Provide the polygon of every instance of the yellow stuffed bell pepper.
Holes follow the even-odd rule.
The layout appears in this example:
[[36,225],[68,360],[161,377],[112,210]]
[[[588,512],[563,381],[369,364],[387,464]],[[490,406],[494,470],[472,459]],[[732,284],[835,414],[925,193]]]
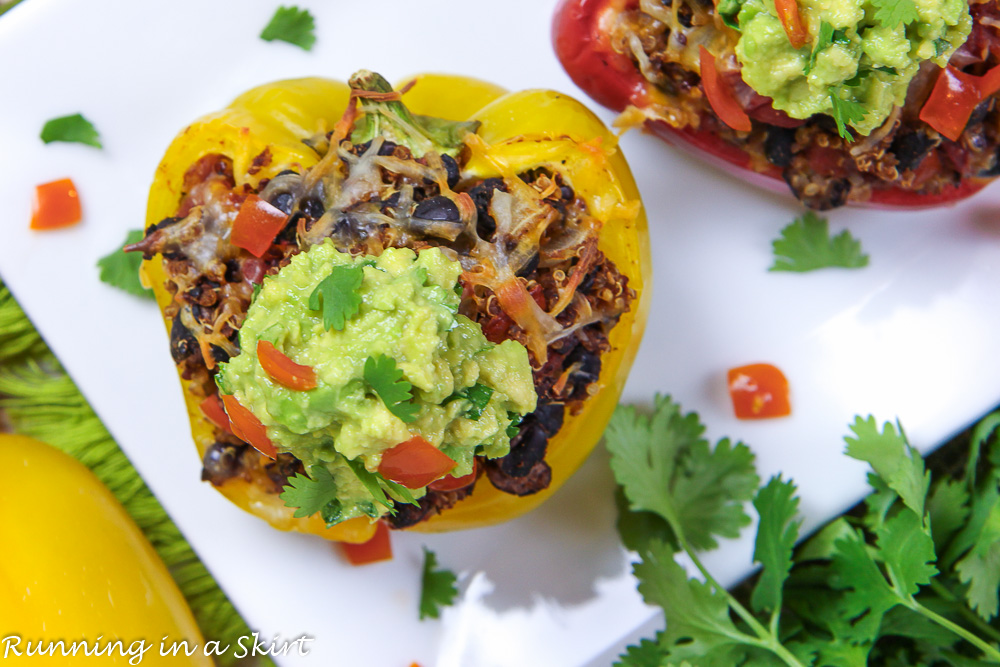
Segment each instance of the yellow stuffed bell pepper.
[[603,124],[580,103],[558,92],[539,90],[510,93],[485,82],[455,76],[421,75],[396,92],[377,74],[359,71],[348,84],[315,78],[275,82],[242,94],[228,108],[197,120],[174,140],[160,164],[150,193],[145,238],[129,249],[144,252],[143,274],[164,312],[204,473],[228,499],[281,529],[302,531],[345,542],[368,541],[380,520],[392,528],[451,530],[499,523],[534,508],[564,483],[597,443],[622,389],[646,322],[650,269],[645,215],[628,166]]
[[[0,543],[4,555],[0,567],[0,659],[32,665],[65,665],[70,659],[75,644],[77,660],[96,665],[157,664],[212,665],[211,659],[203,655],[204,643],[184,598],[151,545],[109,490],[82,464],[62,452],[29,437],[0,434],[0,481],[5,493],[0,505]],[[165,648],[183,640],[199,649],[190,656],[160,657],[159,649],[162,638],[169,638]]]

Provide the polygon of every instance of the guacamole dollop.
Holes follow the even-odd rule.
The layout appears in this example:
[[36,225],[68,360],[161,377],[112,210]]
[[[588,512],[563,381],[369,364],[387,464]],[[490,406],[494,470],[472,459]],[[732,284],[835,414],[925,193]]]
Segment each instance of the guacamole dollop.
[[[510,451],[508,428],[524,414],[534,411],[537,399],[526,349],[516,341],[489,343],[478,324],[457,313],[461,296],[455,291],[462,266],[435,247],[420,251],[390,248],[377,257],[339,252],[329,240],[297,255],[274,276],[266,278],[240,330],[241,353],[222,365],[216,380],[224,394],[233,395],[262,422],[277,451],[291,453],[303,463],[310,477],[336,486],[337,501],[324,516],[330,524],[357,516],[379,517],[389,509],[377,502],[369,486],[385,451],[418,435],[456,461],[452,476],[472,473],[476,453],[499,458]],[[268,341],[295,363],[313,368],[317,387],[302,392],[277,383],[261,366],[256,351],[260,340]],[[393,410],[365,374],[374,359],[394,366],[411,386],[408,410]],[[354,289],[344,289],[345,280],[324,291],[319,285],[335,274],[356,277]],[[402,501],[380,477],[374,478],[390,496]],[[329,322],[329,313],[342,305],[340,321]],[[412,497],[420,498],[427,489],[415,489]]]
[[965,0],[803,0],[797,2],[802,22],[809,34],[809,41],[799,49],[793,48],[778,17],[772,0],[745,0],[737,16],[741,34],[735,50],[744,81],[762,95],[773,98],[773,106],[800,120],[816,114],[827,114],[864,135],[879,127],[896,107],[904,103],[908,86],[922,63],[929,60],[943,67],[957,48],[969,37],[972,20]]

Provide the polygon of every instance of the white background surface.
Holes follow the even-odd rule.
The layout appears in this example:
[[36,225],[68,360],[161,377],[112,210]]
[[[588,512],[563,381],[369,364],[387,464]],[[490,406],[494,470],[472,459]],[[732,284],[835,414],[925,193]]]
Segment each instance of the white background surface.
[[[613,527],[612,482],[603,450],[541,510],[505,526],[449,535],[396,534],[394,561],[351,569],[321,540],[278,533],[237,509],[199,480],[199,471],[162,323],[155,306],[99,283],[94,263],[143,222],[146,194],[157,162],[175,133],[201,114],[220,108],[243,90],[270,80],[311,75],[345,79],[357,68],[375,69],[394,81],[424,70],[469,74],[514,88],[548,87],[568,92],[591,104],[561,70],[548,43],[553,0],[302,3],[317,17],[317,43],[312,52],[256,38],[278,4],[272,0],[139,2],[103,0],[29,0],[0,19],[0,273],[125,451],[247,620],[264,638],[314,636],[309,657],[281,659],[281,664],[451,667],[610,664],[628,634],[651,631],[660,620],[638,598]],[[756,451],[763,478],[781,471],[797,480],[808,529],[854,503],[865,491],[863,466],[842,456],[843,438],[855,413],[901,421],[914,444],[926,451],[1000,402],[1000,221],[1000,187],[953,208],[917,213],[840,210],[829,215],[833,232],[848,226],[871,256],[871,266],[859,271],[828,270],[805,275],[768,273],[772,238],[801,211],[792,199],[765,193],[696,163],[650,137],[631,132],[621,143],[639,184],[650,219],[655,279],[651,321],[624,398],[646,404],[658,390],[700,413],[712,440],[725,435],[747,442]],[[726,368],[758,361],[776,363],[791,380],[793,416],[761,423],[733,419],[725,388]],[[81,191],[85,220],[72,230],[42,233],[28,231],[33,186],[69,175]],[[435,550],[442,565],[461,573],[462,598],[440,621],[417,621],[421,546]],[[37,136],[45,119],[81,111],[99,129],[105,150],[70,144],[43,145]],[[732,583],[750,570],[750,534],[706,559],[722,581]]]

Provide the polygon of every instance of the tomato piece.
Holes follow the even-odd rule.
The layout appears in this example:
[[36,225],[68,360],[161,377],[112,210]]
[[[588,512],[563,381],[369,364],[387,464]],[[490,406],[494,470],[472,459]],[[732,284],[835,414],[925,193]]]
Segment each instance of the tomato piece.
[[218,394],[212,394],[203,400],[199,406],[203,414],[215,425],[229,433],[235,435],[224,407],[223,403]]
[[317,386],[315,370],[311,366],[297,364],[268,341],[260,340],[257,346],[258,359],[262,368],[276,382],[290,389],[304,391],[313,389]]
[[391,541],[388,528],[385,523],[380,521],[376,526],[376,530],[373,536],[368,541],[358,544],[345,543],[341,542],[337,544],[344,555],[352,565],[359,565],[391,559],[392,555]]
[[944,136],[955,142],[959,139],[975,107],[988,97],[1000,89],[1000,65],[993,68],[981,76],[967,74],[950,65],[941,71],[929,96],[919,114],[919,118]]
[[715,57],[703,46],[699,45],[701,77],[705,94],[712,109],[722,122],[734,130],[749,132],[752,128],[750,118],[737,101],[731,90],[723,84],[715,65]]
[[256,416],[248,409],[241,405],[235,397],[230,395],[225,395],[221,397],[230,421],[234,434],[255,448],[262,454],[272,459],[276,458],[276,449],[268,437],[264,426]]
[[788,381],[780,369],[768,363],[757,363],[730,369],[728,373],[728,386],[736,417],[740,419],[754,419],[780,417],[790,415],[789,390]]
[[452,491],[464,488],[473,483],[477,477],[477,472],[478,464],[474,459],[472,472],[464,476],[456,477],[449,474],[434,481],[427,485],[429,489],[437,491]]
[[387,450],[383,454],[378,470],[385,478],[411,489],[421,488],[448,473],[455,467],[457,463],[422,437],[418,435]]
[[245,249],[258,258],[266,252],[274,239],[286,224],[288,218],[286,214],[255,194],[251,194],[244,200],[234,221],[229,241],[234,245]]
[[36,186],[30,229],[43,230],[61,228],[74,225],[80,222],[82,218],[81,207],[77,190],[75,185],[71,179],[65,178]]
[[775,0],[775,8],[779,19],[793,48],[798,49],[805,45],[808,40],[808,33],[801,19],[798,6],[796,0]]

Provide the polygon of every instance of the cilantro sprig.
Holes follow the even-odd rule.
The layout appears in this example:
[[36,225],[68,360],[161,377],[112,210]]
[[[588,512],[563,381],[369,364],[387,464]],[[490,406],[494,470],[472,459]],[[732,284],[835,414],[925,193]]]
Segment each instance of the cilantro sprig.
[[871,0],[872,5],[876,8],[874,19],[884,27],[894,29],[900,24],[907,25],[919,19],[916,3],[912,0]]
[[363,281],[363,267],[339,265],[333,267],[330,274],[319,283],[310,295],[308,306],[311,310],[322,312],[324,328],[342,331],[349,319],[359,312],[362,301],[358,291]]
[[[750,664],[801,667],[853,665],[1000,664],[1000,631],[996,630],[1000,582],[1000,445],[995,432],[1000,423],[1000,412],[987,418],[973,436],[969,462],[963,477],[932,482],[917,451],[908,443],[901,426],[858,417],[850,426],[846,454],[869,464],[874,492],[867,500],[864,516],[837,519],[796,548],[800,524],[795,484],[778,476],[748,494],[746,489],[757,484],[751,454],[731,456],[745,446],[721,441],[712,450],[701,436],[704,428],[695,414],[685,414],[668,398],[656,397],[652,414],[643,416],[630,407],[619,407],[605,435],[621,496],[619,525],[625,544],[639,553],[634,572],[644,599],[665,609],[666,630],[627,649],[617,664],[622,667],[687,664],[694,667]],[[730,535],[734,526],[750,523],[742,503],[751,494],[759,519],[753,556],[761,572],[739,597],[721,587],[700,559],[701,548],[691,537],[692,525],[703,535]],[[683,553],[701,574],[693,579],[675,558]],[[646,538],[637,540],[634,529],[641,524],[647,529]]]
[[772,242],[774,261],[769,271],[806,272],[822,268],[838,267],[843,268],[860,268],[868,265],[869,259],[868,255],[862,252],[860,241],[853,238],[846,229],[831,239],[827,220],[810,211],[808,211],[781,230],[780,237]]
[[337,485],[331,472],[325,466],[312,466],[309,475],[298,473],[290,478],[279,497],[287,507],[296,508],[293,517],[298,518],[307,517],[322,511],[332,503],[338,503]]
[[[154,299],[153,291],[142,285],[139,276],[139,271],[142,260],[141,253],[125,253],[119,247],[97,261],[97,266],[99,270],[99,280],[136,296],[148,299]],[[144,235],[143,230],[132,230],[127,233],[123,246],[133,244],[141,241]]]
[[438,569],[438,563],[435,553],[424,547],[424,560],[421,579],[421,593],[419,603],[419,619],[432,618],[439,618],[441,608],[452,605],[458,593],[456,586],[457,576],[448,569]]
[[307,51],[311,50],[316,40],[314,18],[308,10],[299,8],[294,6],[280,6],[260,34],[261,39],[267,41],[281,40],[297,46]]
[[363,371],[364,380],[382,400],[388,410],[404,422],[411,423],[416,420],[420,406],[412,402],[412,384],[402,379],[403,373],[397,366],[394,359],[382,354],[366,359]]
[[844,99],[840,97],[835,87],[830,87],[828,93],[831,104],[831,110],[830,114],[836,124],[839,136],[849,141],[853,141],[853,136],[847,126],[852,123],[856,123],[861,122],[866,114],[866,111],[863,105],[853,100]]
[[98,148],[102,148],[98,132],[92,123],[79,113],[52,119],[46,122],[41,131],[40,138],[46,144],[54,142],[83,143]]

